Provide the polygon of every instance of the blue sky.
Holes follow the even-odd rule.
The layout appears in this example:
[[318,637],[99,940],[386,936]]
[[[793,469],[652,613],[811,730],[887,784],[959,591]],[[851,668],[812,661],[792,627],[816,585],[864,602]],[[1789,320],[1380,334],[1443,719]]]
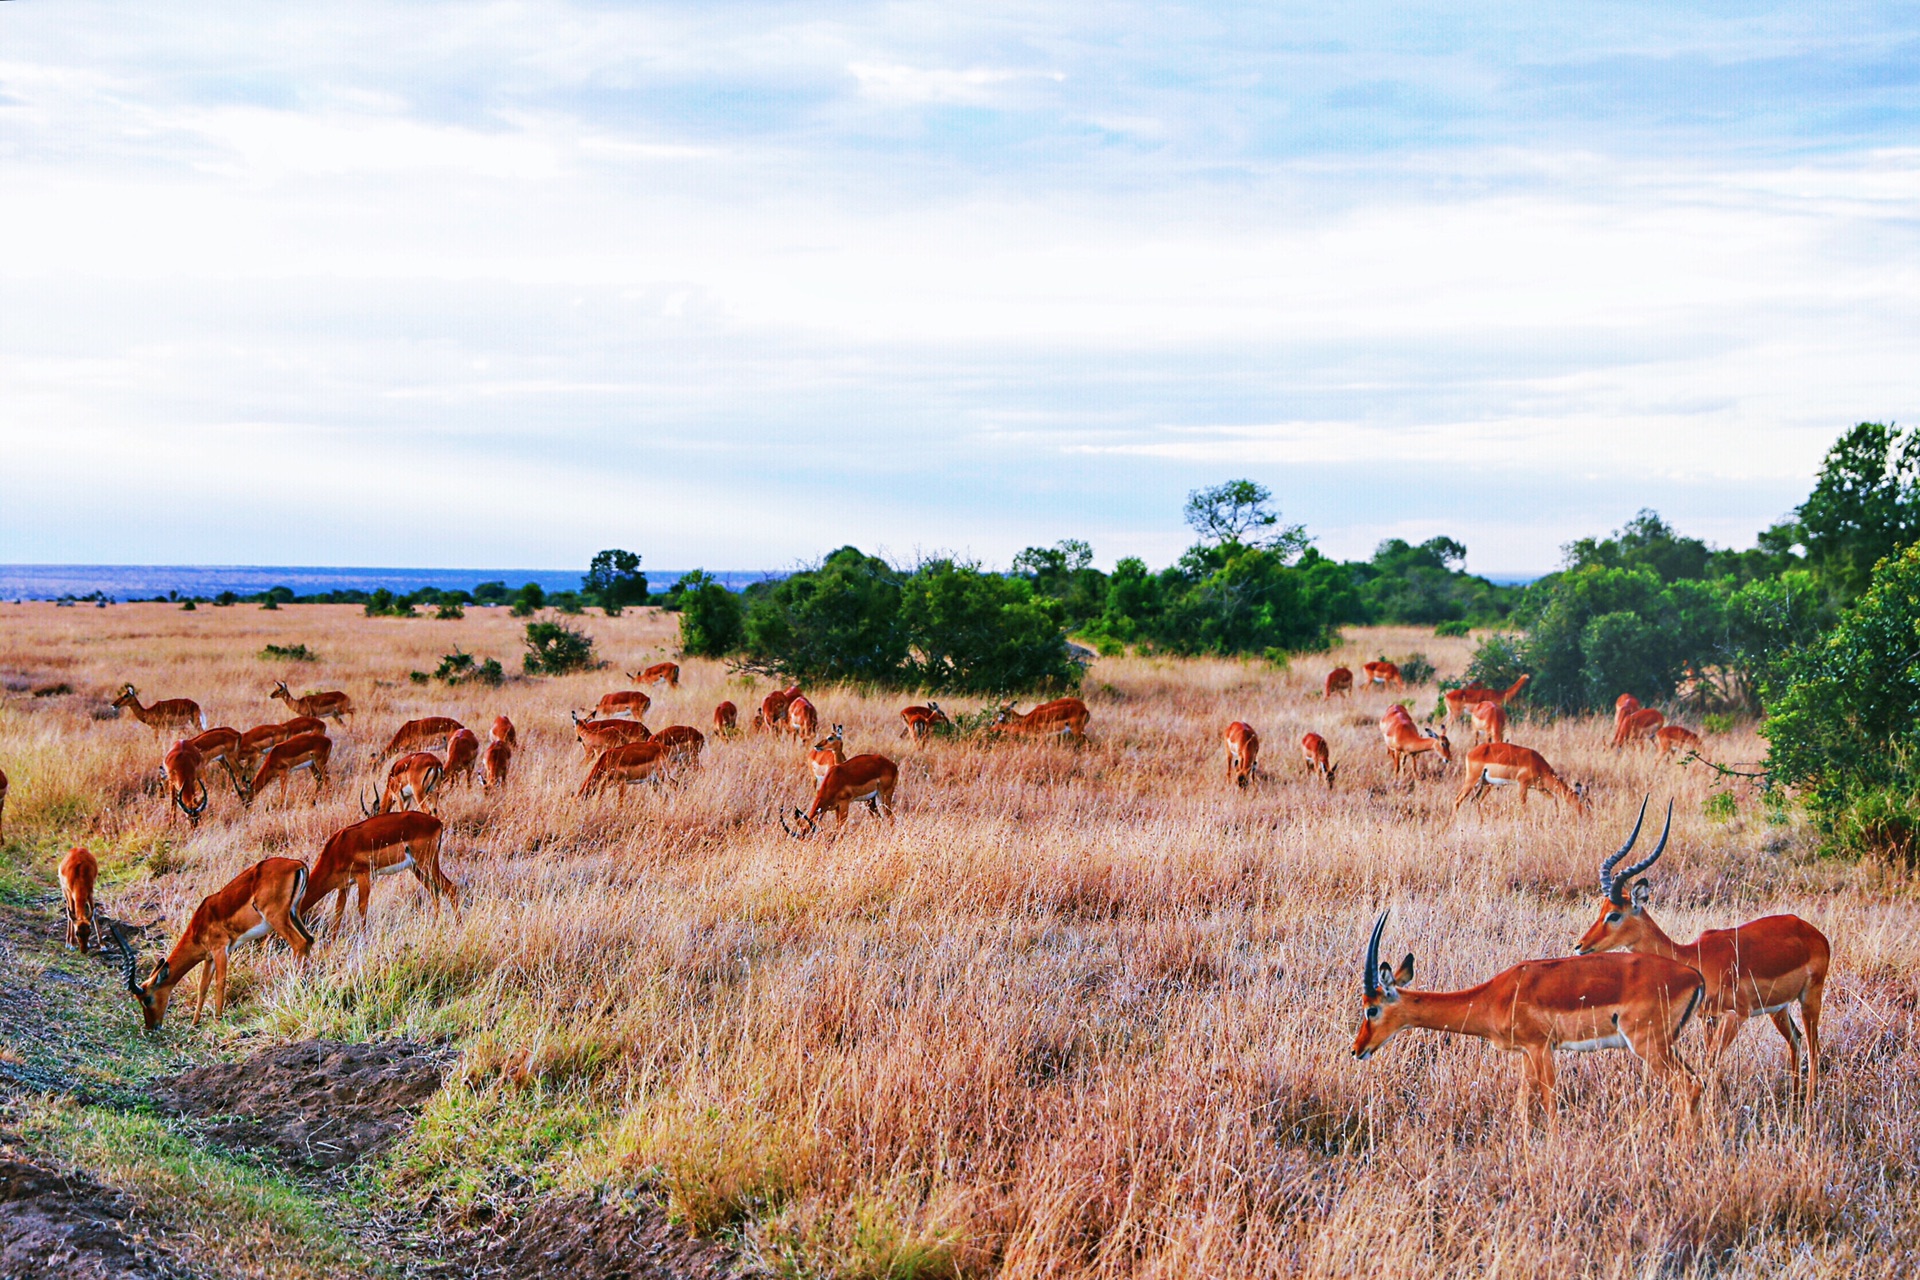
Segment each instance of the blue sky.
[[1914,419],[1920,392],[1920,15],[1910,7],[1353,5],[535,4],[113,5],[19,0],[0,14],[0,560],[570,566],[617,544],[660,566],[780,567],[850,542],[903,557],[953,551],[1002,565],[1025,544],[1086,537],[1102,560],[1177,555],[1186,490],[1242,474],[1263,481],[1331,554],[1364,555],[1384,536],[1461,538],[1480,572],[1544,571],[1567,539],[1616,527],[1643,505],[1714,541],[1740,546],[1803,497],[1827,445],[1854,420]]

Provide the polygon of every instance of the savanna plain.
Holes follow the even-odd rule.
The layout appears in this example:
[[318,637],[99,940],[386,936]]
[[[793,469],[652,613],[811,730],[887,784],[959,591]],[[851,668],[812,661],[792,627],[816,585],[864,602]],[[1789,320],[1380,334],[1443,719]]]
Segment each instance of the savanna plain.
[[[608,665],[595,673],[451,687],[407,679],[457,648],[519,668],[521,622],[494,608],[453,620],[367,618],[351,606],[74,608],[0,605],[0,765],[11,777],[0,878],[7,919],[3,1137],[9,1149],[121,1191],[189,1274],[384,1275],[460,1263],[467,1234],[553,1193],[628,1194],[725,1251],[730,1269],[795,1276],[1895,1276],[1920,1265],[1920,1070],[1915,1059],[1916,916],[1910,879],[1898,869],[1822,857],[1800,817],[1704,767],[1607,747],[1610,722],[1530,717],[1521,697],[1510,736],[1590,788],[1591,814],[1501,791],[1453,813],[1469,731],[1456,727],[1454,766],[1394,780],[1375,724],[1391,699],[1432,715],[1436,686],[1322,698],[1327,668],[1424,652],[1444,677],[1462,673],[1473,642],[1416,629],[1348,630],[1343,648],[1292,665],[1119,656],[1093,661],[1081,692],[1092,714],[1085,745],[957,733],[916,745],[901,738],[902,694],[810,688],[823,724],[900,764],[897,822],[854,808],[845,829],[792,840],[775,820],[813,792],[801,745],[760,733],[717,740],[674,781],[576,799],[586,767],[568,716],[675,649],[674,618],[649,609],[582,620]],[[1376,913],[1391,908],[1386,953],[1415,952],[1419,987],[1465,987],[1524,959],[1567,954],[1599,910],[1596,872],[1647,796],[1676,802],[1672,844],[1652,875],[1654,910],[1675,938],[1787,910],[1832,938],[1819,1097],[1795,1102],[1780,1035],[1756,1018],[1721,1062],[1691,1126],[1628,1052],[1562,1055],[1556,1115],[1517,1108],[1522,1063],[1469,1039],[1410,1031],[1364,1064],[1353,1059],[1362,952]],[[143,973],[205,895],[268,854],[311,859],[376,781],[369,756],[404,719],[450,714],[482,734],[503,713],[521,734],[508,786],[448,792],[443,867],[462,887],[462,909],[438,911],[408,876],[380,880],[365,929],[324,912],[307,962],[273,940],[236,947],[226,1016],[191,1027],[190,982],[151,1037],[111,960],[64,950],[54,867],[71,844],[100,857],[102,911],[146,930]],[[406,1136],[351,1177],[323,1184],[278,1170],[130,1099],[153,1077],[312,1038],[443,1044],[453,1066]],[[104,709],[126,681],[148,699],[185,696],[236,729],[285,718],[273,681],[351,693],[359,713],[336,737],[332,786],[315,801],[306,775],[245,809],[221,777],[194,829],[160,791],[156,734]],[[710,726],[723,697],[749,713],[773,682],[687,659],[678,690],[657,689],[647,723]],[[1227,781],[1221,735],[1236,719],[1260,731],[1263,774],[1243,791]],[[1304,770],[1297,743],[1308,729],[1325,735],[1341,771],[1332,790]],[[1758,761],[1766,746],[1746,724],[1707,736],[1716,761]],[[263,659],[265,645],[308,645],[316,662]],[[1680,1048],[1703,1071],[1703,1031],[1693,1026]]]

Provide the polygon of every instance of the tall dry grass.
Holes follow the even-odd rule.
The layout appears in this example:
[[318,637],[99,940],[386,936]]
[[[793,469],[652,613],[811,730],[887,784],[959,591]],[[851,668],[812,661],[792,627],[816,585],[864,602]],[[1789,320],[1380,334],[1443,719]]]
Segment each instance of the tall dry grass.
[[[716,743],[683,783],[582,802],[567,712],[624,683],[616,670],[485,690],[407,684],[454,645],[517,665],[519,622],[479,609],[460,622],[371,620],[341,607],[68,610],[6,605],[0,671],[14,683],[71,682],[71,697],[10,695],[0,711],[0,762],[15,778],[8,824],[48,868],[65,833],[83,833],[108,852],[115,913],[183,922],[198,898],[265,853],[311,854],[357,811],[367,752],[409,716],[452,713],[480,730],[504,711],[523,733],[510,790],[449,796],[447,869],[466,887],[466,912],[433,918],[411,882],[378,884],[368,929],[326,936],[309,966],[260,950],[236,964],[230,1023],[202,1034],[214,1045],[318,1034],[451,1035],[466,1049],[462,1070],[386,1176],[395,1191],[459,1207],[541,1181],[646,1183],[690,1223],[793,1275],[1818,1276],[1905,1274],[1920,1252],[1915,1196],[1914,913],[1909,885],[1882,870],[1814,860],[1803,832],[1744,797],[1735,821],[1709,821],[1707,772],[1606,750],[1607,724],[1518,720],[1512,735],[1593,789],[1592,817],[1500,793],[1453,817],[1461,766],[1411,785],[1390,780],[1375,727],[1385,696],[1320,699],[1325,667],[1418,649],[1457,674],[1471,642],[1384,629],[1285,674],[1259,664],[1103,658],[1089,674],[1090,744],[900,740],[899,697],[817,689],[822,720],[901,762],[901,819],[892,827],[856,810],[843,837],[791,842],[771,819],[812,790],[799,747],[758,736]],[[1364,1066],[1351,1060],[1360,947],[1376,910],[1393,908],[1388,946],[1417,953],[1420,985],[1464,986],[1524,958],[1565,953],[1596,911],[1595,871],[1646,793],[1676,799],[1675,839],[1656,876],[1656,912],[1675,935],[1786,909],[1807,916],[1834,939],[1822,1098],[1810,1116],[1789,1107],[1782,1042],[1762,1019],[1734,1047],[1698,1132],[1674,1132],[1668,1107],[1625,1053],[1564,1057],[1557,1119],[1515,1116],[1520,1067],[1477,1042],[1411,1032]],[[191,834],[149,786],[160,752],[141,725],[89,718],[119,682],[203,702],[214,724],[280,719],[272,679],[352,691],[363,715],[341,744],[334,793],[243,811],[226,795]],[[659,693],[648,723],[707,725],[720,697],[749,708],[762,690],[710,663],[687,661],[681,691]],[[587,622],[607,657],[630,668],[669,649],[672,623],[649,613]],[[1221,732],[1237,717],[1261,731],[1266,778],[1244,793],[1225,783]],[[1308,728],[1325,734],[1343,771],[1336,792],[1307,777],[1294,744]],[[313,667],[260,661],[264,643],[307,643],[324,659]],[[1746,731],[1710,742],[1719,759],[1758,759],[1760,742]]]

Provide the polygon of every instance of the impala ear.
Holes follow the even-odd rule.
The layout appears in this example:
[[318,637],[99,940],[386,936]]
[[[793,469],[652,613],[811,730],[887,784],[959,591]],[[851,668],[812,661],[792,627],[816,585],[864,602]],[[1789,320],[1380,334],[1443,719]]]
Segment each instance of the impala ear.
[[1651,895],[1650,887],[1645,880],[1639,880],[1634,883],[1630,895],[1632,909],[1638,913],[1650,899]]
[[1392,975],[1392,985],[1397,987],[1405,985],[1412,981],[1414,972],[1414,956],[1410,953],[1404,957],[1399,967]]

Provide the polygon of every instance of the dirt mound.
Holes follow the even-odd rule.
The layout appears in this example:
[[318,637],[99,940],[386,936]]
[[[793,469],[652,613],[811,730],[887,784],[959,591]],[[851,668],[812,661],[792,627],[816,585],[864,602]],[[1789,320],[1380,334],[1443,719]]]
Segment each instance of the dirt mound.
[[151,1096],[165,1110],[205,1121],[200,1133],[222,1146],[265,1150],[287,1163],[320,1170],[333,1169],[385,1148],[410,1125],[421,1106],[439,1089],[450,1055],[440,1048],[404,1041],[357,1044],[313,1040],[266,1051],[239,1063],[213,1063],[155,1083]]
[[124,1230],[131,1210],[124,1196],[79,1174],[60,1175],[0,1149],[0,1278],[7,1280],[59,1276],[77,1280],[167,1280],[187,1273],[154,1256]]
[[520,1280],[626,1280],[714,1280],[739,1275],[736,1258],[723,1247],[691,1238],[684,1229],[673,1225],[660,1205],[640,1195],[598,1199],[589,1195],[550,1195],[534,1202],[517,1215],[511,1227],[485,1251],[480,1274]]

